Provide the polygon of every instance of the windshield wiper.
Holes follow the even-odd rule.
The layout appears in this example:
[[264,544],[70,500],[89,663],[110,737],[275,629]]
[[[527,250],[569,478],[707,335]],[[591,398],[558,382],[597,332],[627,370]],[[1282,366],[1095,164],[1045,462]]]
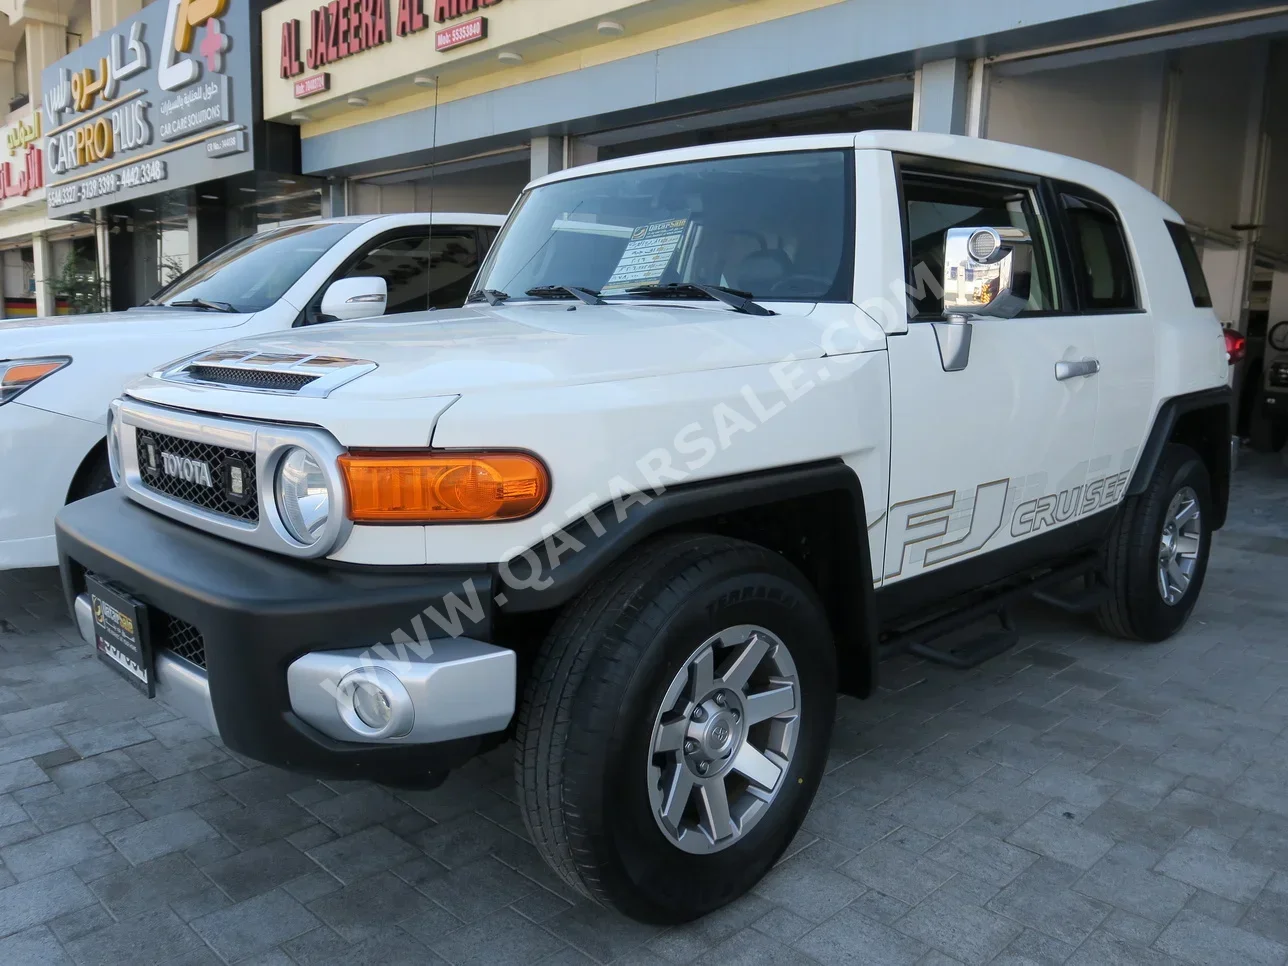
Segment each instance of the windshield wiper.
[[651,298],[684,298],[705,297],[722,302],[740,313],[761,316],[771,316],[777,314],[753,301],[749,293],[741,292],[720,286],[695,283],[669,283],[644,285],[627,289],[625,294]]
[[483,289],[474,292],[469,295],[466,300],[466,304],[476,303],[480,301],[487,301],[488,305],[494,307],[504,302],[510,298],[509,294],[493,289]]
[[238,314],[238,310],[230,303],[221,301],[198,298],[162,303],[168,307],[185,308],[198,308],[227,313]]
[[599,295],[599,293],[587,288],[579,286],[553,285],[544,285],[535,287],[526,291],[526,295],[537,298],[548,298],[552,299],[574,297],[588,305],[603,305],[608,304]]

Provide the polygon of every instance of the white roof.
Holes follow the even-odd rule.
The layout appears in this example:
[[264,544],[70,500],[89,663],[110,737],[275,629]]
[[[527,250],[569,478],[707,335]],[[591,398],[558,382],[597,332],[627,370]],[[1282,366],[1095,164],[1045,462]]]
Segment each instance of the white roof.
[[1093,189],[1116,200],[1126,195],[1138,200],[1151,199],[1174,220],[1180,217],[1151,193],[1124,175],[1093,163],[1025,146],[981,138],[911,131],[873,130],[854,134],[832,134],[784,137],[720,143],[630,156],[567,169],[533,181],[530,187],[597,174],[708,159],[784,152],[848,148],[887,151],[902,154],[941,158],[1070,181]]
[[431,213],[423,212],[365,215],[355,215],[318,219],[325,223],[351,224],[366,223],[376,221],[387,221],[390,227],[427,224],[432,225],[471,225],[500,227],[505,221],[507,216],[481,213],[446,212],[436,212]]

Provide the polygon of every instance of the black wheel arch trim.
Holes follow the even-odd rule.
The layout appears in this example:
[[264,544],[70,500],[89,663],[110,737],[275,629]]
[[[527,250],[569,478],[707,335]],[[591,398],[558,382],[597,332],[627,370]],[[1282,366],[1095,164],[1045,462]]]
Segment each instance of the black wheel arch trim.
[[[566,603],[635,546],[657,534],[712,519],[798,499],[834,495],[844,500],[845,519],[827,521],[838,537],[844,565],[840,575],[834,574],[833,594],[817,586],[835,628],[843,691],[863,697],[875,686],[878,654],[876,616],[864,494],[856,471],[838,458],[643,491],[640,501],[623,498],[621,514],[610,500],[560,529],[559,535],[536,544],[496,568],[497,602],[503,613],[514,615],[549,610]],[[549,547],[572,547],[556,555],[556,566],[549,566]]]
[[[1184,415],[1201,410],[1221,410],[1227,437],[1233,434],[1233,393],[1227,385],[1171,397],[1161,404],[1126,491],[1126,496],[1137,496],[1145,492],[1162,458],[1165,447],[1172,439],[1178,423]],[[1218,529],[1224,524],[1228,503],[1229,480],[1231,473],[1231,453],[1227,438],[1224,444],[1215,448],[1213,456],[1217,462],[1212,475],[1215,517],[1213,529]]]

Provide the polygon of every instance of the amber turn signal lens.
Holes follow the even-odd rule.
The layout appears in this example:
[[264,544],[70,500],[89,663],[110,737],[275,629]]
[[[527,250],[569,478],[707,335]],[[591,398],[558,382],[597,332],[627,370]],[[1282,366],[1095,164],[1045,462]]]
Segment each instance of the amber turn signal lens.
[[0,382],[5,386],[27,385],[38,380],[64,366],[66,362],[62,360],[46,361],[14,365],[3,371],[3,376]]
[[338,459],[346,485],[350,517],[354,522],[386,523],[488,522],[518,519],[530,515],[542,506],[549,492],[549,476],[543,464],[533,456],[520,453],[348,453]]

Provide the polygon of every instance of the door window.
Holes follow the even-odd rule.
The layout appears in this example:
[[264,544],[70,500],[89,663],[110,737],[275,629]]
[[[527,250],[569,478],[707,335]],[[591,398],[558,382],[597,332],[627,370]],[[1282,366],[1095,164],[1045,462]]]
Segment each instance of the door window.
[[1132,262],[1119,219],[1113,210],[1106,205],[1086,197],[1063,192],[1061,200],[1069,225],[1076,269],[1078,273],[1084,307],[1091,311],[1119,310],[1136,311],[1139,306]]
[[430,262],[430,240],[427,230],[421,229],[414,233],[396,237],[386,237],[358,256],[341,278],[378,277],[385,279],[388,291],[385,315],[427,310],[429,306]]
[[[468,294],[479,265],[477,230],[471,226],[444,226],[434,228],[431,236],[429,229],[422,227],[382,237],[357,254],[337,278],[382,277],[387,285],[387,302],[383,316],[461,306]],[[308,322],[319,321],[323,291],[319,291],[307,312]]]
[[951,228],[1014,227],[1027,231],[1033,240],[1033,273],[1029,303],[1022,315],[1058,312],[1060,308],[1058,291],[1055,285],[1045,224],[1039,216],[1034,190],[1026,186],[916,172],[905,173],[903,187],[909,246],[908,279],[910,299],[918,317],[935,317],[943,314],[943,269],[945,234]]
[[476,229],[469,227],[456,228],[436,226],[430,241],[430,265],[427,296],[430,308],[451,308],[463,305],[479,268],[480,256]]

